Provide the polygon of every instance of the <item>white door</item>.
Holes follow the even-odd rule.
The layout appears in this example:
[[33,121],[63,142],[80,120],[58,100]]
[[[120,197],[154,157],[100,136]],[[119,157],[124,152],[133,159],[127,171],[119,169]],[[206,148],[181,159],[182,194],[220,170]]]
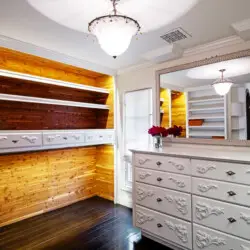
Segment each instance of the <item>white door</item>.
[[144,89],[141,90],[126,92],[124,96],[124,104],[123,111],[124,109],[123,129],[124,127],[123,136],[123,156],[124,161],[123,163],[125,171],[125,188],[130,189],[132,188],[132,171],[131,158],[132,154],[128,149],[135,148],[146,146],[150,143],[150,137],[148,134],[148,130],[152,125],[152,89]]

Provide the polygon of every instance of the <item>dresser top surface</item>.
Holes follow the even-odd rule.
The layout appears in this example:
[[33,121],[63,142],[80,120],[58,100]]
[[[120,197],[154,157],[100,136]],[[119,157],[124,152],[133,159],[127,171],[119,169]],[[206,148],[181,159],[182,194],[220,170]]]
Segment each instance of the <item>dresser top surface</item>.
[[250,163],[250,148],[245,147],[219,146],[204,145],[182,144],[169,144],[159,149],[155,149],[154,147],[150,146],[143,147],[130,149],[132,152],[136,153],[155,154],[169,156],[188,158],[202,159],[209,160],[215,160],[228,161],[235,162]]

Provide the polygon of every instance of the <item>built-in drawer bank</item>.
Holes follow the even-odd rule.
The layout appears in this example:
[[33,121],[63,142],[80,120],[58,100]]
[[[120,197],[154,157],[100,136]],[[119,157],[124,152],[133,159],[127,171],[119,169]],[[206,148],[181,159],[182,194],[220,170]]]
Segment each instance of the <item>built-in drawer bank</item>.
[[32,151],[51,149],[86,146],[108,144],[114,144],[115,138],[114,134],[114,130],[105,129],[101,130],[97,129],[95,130],[80,130],[46,131],[0,131],[0,154],[5,153],[17,152]]

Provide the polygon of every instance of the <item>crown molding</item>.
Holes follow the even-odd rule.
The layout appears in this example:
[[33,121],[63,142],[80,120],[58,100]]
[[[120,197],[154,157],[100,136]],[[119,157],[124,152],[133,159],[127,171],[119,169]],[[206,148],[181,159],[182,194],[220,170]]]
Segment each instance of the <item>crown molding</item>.
[[229,37],[217,40],[212,42],[197,46],[193,47],[194,48],[186,49],[184,52],[183,57],[187,57],[208,52],[215,50],[216,50],[230,46],[231,46],[244,43],[244,39],[243,41],[239,36],[235,35]]
[[156,64],[157,63],[151,62],[144,62],[146,63],[137,64],[124,68],[117,70],[117,75],[119,75],[133,71],[142,69],[151,67],[152,66]]
[[42,47],[29,43],[9,37],[1,35],[0,36],[0,46],[3,47],[15,50],[37,56],[52,60],[71,65],[77,67],[86,69],[105,74],[112,75],[112,76],[116,75],[116,70],[91,62],[87,60],[77,58],[58,52]]
[[[202,45],[196,46],[192,48],[184,50],[183,56],[181,57],[191,57],[200,54],[218,50],[226,47],[231,46],[243,44],[246,42],[238,36],[234,35],[226,38],[221,39],[208,43]],[[146,63],[138,64],[136,65],[118,70],[118,75],[132,71],[133,71],[145,68],[156,65],[157,64],[152,62],[150,63]],[[174,60],[176,59],[172,59],[167,61],[169,61],[169,62]]]

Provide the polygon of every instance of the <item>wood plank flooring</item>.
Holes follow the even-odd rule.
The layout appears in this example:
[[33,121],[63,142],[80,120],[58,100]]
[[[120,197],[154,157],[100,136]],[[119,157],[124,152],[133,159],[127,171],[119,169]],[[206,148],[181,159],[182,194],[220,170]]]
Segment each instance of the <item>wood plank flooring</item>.
[[0,250],[14,250],[21,249],[25,250],[36,249],[57,250],[61,249],[74,250],[138,250],[171,250],[144,237],[141,237],[140,231],[132,226],[132,214],[130,209],[120,206],[114,205],[113,202],[101,198],[95,197],[90,199],[76,203],[72,205],[44,214],[7,226],[0,228]]

